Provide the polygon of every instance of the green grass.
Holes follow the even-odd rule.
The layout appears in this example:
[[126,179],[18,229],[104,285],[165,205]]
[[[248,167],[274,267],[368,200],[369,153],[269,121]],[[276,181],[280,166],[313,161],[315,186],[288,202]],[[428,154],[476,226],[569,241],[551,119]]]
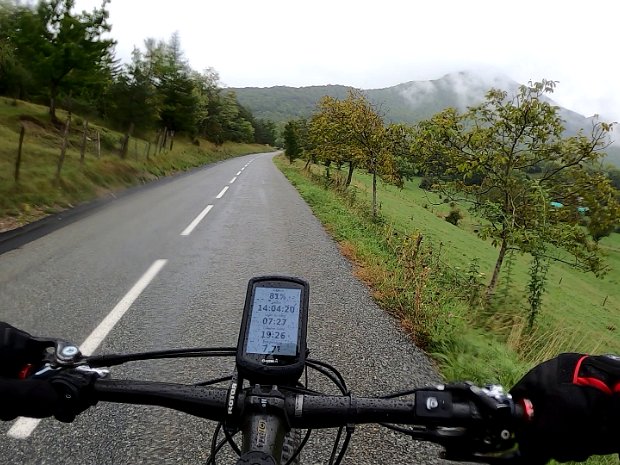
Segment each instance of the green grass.
[[[548,276],[547,291],[543,298],[543,307],[539,323],[540,333],[551,334],[557,339],[550,342],[550,351],[542,351],[541,357],[548,357],[560,351],[609,352],[620,353],[620,234],[613,234],[601,241],[610,270],[601,280],[590,273],[583,273],[561,263],[552,263]],[[407,231],[419,229],[428,239],[441,246],[443,259],[452,267],[466,269],[475,258],[480,261],[480,270],[487,275],[491,274],[498,252],[489,241],[482,241],[474,232],[479,226],[476,219],[463,210],[464,218],[457,228],[443,219],[451,208],[435,195],[419,189],[419,178],[406,183],[402,190],[392,186],[382,186],[379,196],[381,214],[399,230]],[[498,312],[512,317],[527,314],[526,287],[528,276],[529,256],[516,256],[512,286],[507,303],[499,306]],[[358,174],[355,179],[355,184],[369,199],[370,195],[370,175]],[[505,335],[515,327],[498,328]],[[539,360],[538,354],[531,354],[527,360],[535,361]],[[500,322],[514,320],[498,318]],[[500,276],[500,289],[503,284]],[[557,340],[559,334],[562,340]]]
[[[347,203],[332,190],[327,190],[309,180],[302,172],[300,163],[291,166],[281,157],[276,157],[275,162],[312,208],[314,213],[325,225],[335,239],[340,242],[343,252],[357,264],[356,274],[370,285],[374,292],[375,300],[384,305],[388,299],[384,297],[394,277],[390,272],[399,266],[398,260],[386,242],[385,226],[373,223],[361,212]],[[528,366],[519,360],[499,339],[488,335],[484,330],[469,327],[466,323],[471,314],[468,305],[456,296],[455,292],[439,299],[439,310],[443,314],[435,315],[437,320],[445,323],[446,328],[436,328],[436,337],[426,347],[438,361],[446,379],[466,379],[478,382],[499,382],[506,385],[514,384]],[[428,282],[426,295],[436,295],[444,285],[440,283]],[[405,321],[403,325],[406,330],[418,322],[414,321],[410,324]],[[400,313],[389,306],[382,306],[392,313]],[[399,317],[409,318],[406,310]]]
[[[127,159],[119,158],[120,141],[122,134],[95,123],[89,123],[89,140],[87,144],[84,166],[79,162],[83,120],[77,115],[73,116],[67,153],[59,184],[55,180],[62,139],[62,127],[57,127],[50,122],[47,107],[0,97],[0,230],[14,228],[49,214],[118,190],[209,163],[244,154],[269,151],[270,147],[254,144],[237,144],[227,143],[219,148],[204,140],[200,140],[200,146],[193,145],[187,138],[179,137],[175,138],[173,150],[154,155],[154,147],[150,151],[150,158],[146,159],[147,140],[132,138],[129,144]],[[18,183],[13,179],[21,124],[26,128],[19,179]],[[101,140],[101,158],[96,157],[95,136],[98,130]],[[57,115],[64,121],[68,115],[60,110]]]
[[[436,360],[444,377],[449,380],[471,380],[478,383],[495,382],[511,386],[533,365],[562,351],[620,352],[620,341],[615,330],[620,324],[618,302],[620,267],[620,235],[616,234],[603,240],[611,270],[605,278],[600,280],[560,264],[552,265],[541,321],[536,330],[530,333],[516,322],[513,315],[526,312],[523,287],[527,277],[527,259],[518,256],[515,264],[514,287],[507,297],[503,311],[512,318],[491,318],[481,310],[467,304],[455,285],[450,285],[445,276],[463,276],[475,259],[479,260],[482,270],[491,270],[498,252],[491,244],[478,238],[475,233],[476,219],[465,213],[462,225],[456,227],[445,221],[444,217],[451,207],[418,188],[418,180],[408,182],[403,190],[388,186],[380,186],[379,197],[383,221],[393,224],[394,230],[369,220],[370,177],[359,173],[354,180],[355,201],[351,201],[351,194],[345,195],[323,188],[314,176],[311,180],[303,171],[301,161],[291,165],[282,157],[276,157],[275,161],[340,245],[344,254],[354,262],[356,274],[369,285],[377,302],[385,309],[398,317],[406,331],[419,323],[408,310],[397,309],[386,295],[394,284],[401,262],[389,245],[391,234],[418,231],[433,253],[440,256],[437,275],[425,283],[425,305],[436,325],[432,327],[434,339],[427,342],[426,348]],[[593,457],[585,463],[592,465],[620,465],[617,456]],[[403,294],[402,282],[396,290]]]

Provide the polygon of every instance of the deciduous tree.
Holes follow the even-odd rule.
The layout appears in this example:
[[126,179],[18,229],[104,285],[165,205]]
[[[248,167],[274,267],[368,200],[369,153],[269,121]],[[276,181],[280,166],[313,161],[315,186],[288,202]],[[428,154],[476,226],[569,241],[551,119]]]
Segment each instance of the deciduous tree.
[[591,170],[602,156],[612,125],[600,122],[593,124],[588,133],[565,138],[563,123],[556,108],[544,96],[553,91],[556,82],[544,80],[521,87],[515,96],[509,97],[506,92],[494,89],[488,92],[485,102],[461,114],[449,109],[418,125],[415,147],[424,170],[438,180],[436,186],[452,199],[467,203],[476,215],[485,220],[479,234],[484,238],[490,238],[499,250],[492,277],[487,288],[487,301],[492,297],[506,252],[511,249],[568,262],[565,252],[573,256],[572,265],[597,273],[602,271],[604,266],[597,247],[580,224],[580,212],[589,212],[591,224],[604,228],[619,221],[620,208],[607,178]]
[[16,21],[16,27],[11,38],[15,49],[15,55],[23,67],[29,70],[35,80],[47,89],[49,101],[51,119],[56,120],[57,95],[72,73],[83,73],[91,77],[105,68],[112,60],[114,40],[102,38],[111,28],[108,22],[108,13],[106,9],[109,0],[103,0],[100,8],[96,8],[91,12],[74,13],[75,0],[48,0],[39,2],[35,10],[23,9]]
[[373,218],[377,213],[377,177],[394,184],[400,185],[402,181],[393,152],[393,138],[385,126],[381,115],[360,90],[352,90],[346,99],[340,100],[326,96],[318,104],[317,112],[313,115],[310,125],[310,135],[315,151],[321,159],[339,164],[348,163],[349,169],[346,186],[350,184],[354,168],[359,167],[365,169],[372,175],[372,208]]

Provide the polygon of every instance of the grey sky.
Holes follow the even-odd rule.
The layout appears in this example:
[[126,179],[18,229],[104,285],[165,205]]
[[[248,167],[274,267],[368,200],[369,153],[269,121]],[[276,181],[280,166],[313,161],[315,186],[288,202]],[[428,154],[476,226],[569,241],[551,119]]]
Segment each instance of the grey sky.
[[[559,104],[588,116],[597,112],[609,119],[620,121],[620,88],[617,74],[619,4],[618,0],[435,0],[356,0],[113,0],[109,7],[118,57],[126,59],[134,46],[141,46],[146,37],[167,39],[175,31],[179,32],[183,49],[192,67],[199,70],[212,66],[218,71],[224,84],[232,87],[285,85],[294,86],[340,84],[366,88],[388,87],[405,81],[435,79],[449,72],[482,69],[486,72],[501,72],[522,83],[543,78],[561,81],[553,97]],[[100,4],[100,0],[77,0],[77,7],[88,9]]]

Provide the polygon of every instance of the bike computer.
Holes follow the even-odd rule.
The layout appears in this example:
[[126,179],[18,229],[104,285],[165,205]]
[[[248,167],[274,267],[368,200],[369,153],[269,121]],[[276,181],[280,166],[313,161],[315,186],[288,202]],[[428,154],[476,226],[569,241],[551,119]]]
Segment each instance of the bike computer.
[[309,298],[309,286],[307,282],[298,278],[278,276],[254,277],[249,280],[238,343],[236,358],[237,367],[241,375],[250,381],[264,384],[271,383],[294,382],[298,380],[304,369],[307,351],[306,339]]

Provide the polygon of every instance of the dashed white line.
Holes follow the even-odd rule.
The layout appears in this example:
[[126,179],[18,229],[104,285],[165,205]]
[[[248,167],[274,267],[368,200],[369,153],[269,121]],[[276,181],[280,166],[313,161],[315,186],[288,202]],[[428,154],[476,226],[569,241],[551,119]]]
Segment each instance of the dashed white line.
[[[93,353],[144,290],[158,274],[168,261],[164,259],[158,259],[149,268],[112,310],[86,339],[80,346],[81,352],[87,356]],[[41,420],[29,418],[19,418],[8,431],[7,435],[16,439],[27,439],[37,427]]]
[[234,177],[233,177],[229,183],[229,184],[233,184],[237,179],[237,176],[236,176]]
[[223,196],[229,188],[229,186],[227,186],[222,189],[222,191],[215,197],[218,199],[222,198]]
[[183,231],[180,235],[183,236],[189,236],[192,232],[197,226],[200,223],[213,207],[213,205],[208,205]]

